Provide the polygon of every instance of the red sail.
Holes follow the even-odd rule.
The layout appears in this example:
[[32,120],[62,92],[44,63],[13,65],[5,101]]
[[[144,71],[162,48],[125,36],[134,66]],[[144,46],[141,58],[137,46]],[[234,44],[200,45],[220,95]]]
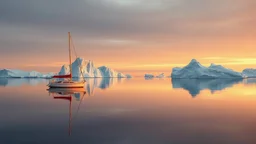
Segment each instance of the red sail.
[[67,97],[63,96],[55,96],[54,99],[62,99],[71,101],[72,99],[72,97],[71,96]]
[[70,73],[69,75],[55,75],[51,78],[71,78],[72,77]]

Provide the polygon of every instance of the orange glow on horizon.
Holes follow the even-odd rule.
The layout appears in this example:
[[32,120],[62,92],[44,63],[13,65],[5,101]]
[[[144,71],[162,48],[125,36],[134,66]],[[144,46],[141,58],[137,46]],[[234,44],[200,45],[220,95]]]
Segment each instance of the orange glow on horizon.
[[[239,40],[233,39],[235,40],[212,40],[194,41],[190,40],[184,41],[179,41],[172,44],[170,43],[154,43],[133,45],[128,49],[126,44],[122,45],[118,45],[119,51],[107,50],[103,52],[90,52],[90,50],[85,53],[82,48],[79,49],[79,56],[85,59],[93,60],[96,67],[104,65],[124,73],[129,73],[136,76],[141,76],[146,73],[153,73],[158,74],[163,72],[169,75],[171,72],[173,67],[182,67],[188,64],[192,58],[196,58],[203,66],[208,66],[212,63],[219,64],[231,69],[238,71],[241,71],[246,68],[255,68],[256,64],[256,53],[253,52],[256,46],[256,43],[249,40],[245,40],[243,39]],[[63,54],[42,58],[38,56],[24,57],[15,57],[9,61],[1,64],[1,68],[6,68],[26,70],[30,71],[34,70],[42,72],[58,72],[63,64],[67,64],[68,62],[67,54],[63,52]],[[108,44],[106,47],[110,47]],[[82,47],[82,45],[78,46]]]

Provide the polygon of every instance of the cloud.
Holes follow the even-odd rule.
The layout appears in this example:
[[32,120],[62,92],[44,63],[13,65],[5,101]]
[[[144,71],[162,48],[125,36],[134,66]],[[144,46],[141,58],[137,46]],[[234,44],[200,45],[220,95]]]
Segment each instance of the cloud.
[[[207,1],[201,0],[179,0],[181,1],[173,0],[128,0],[121,0],[117,1],[113,0],[99,0],[95,1],[89,0],[77,0],[73,1],[65,0],[46,0],[42,1],[36,0],[33,1],[29,0],[18,1],[16,0],[0,1],[0,13],[2,14],[0,18],[0,23],[20,27],[30,27],[30,28],[46,30],[46,32],[52,32],[72,30],[80,35],[91,36],[96,36],[112,38],[122,37],[123,38],[130,38],[132,37],[144,39],[142,37],[150,38],[165,37],[191,37],[189,38],[198,37],[213,36],[215,37],[224,35],[229,36],[241,33],[247,29],[241,26],[242,23],[252,26],[255,24],[254,10],[255,2],[248,0],[243,1],[239,0],[211,0]],[[157,7],[157,9],[142,9],[150,6],[153,7]]]
[[[95,58],[105,56],[114,56],[119,59],[124,57],[123,52],[128,52],[133,56],[140,60],[147,56],[149,51],[151,56],[156,53],[160,55],[169,51],[175,52],[194,53],[197,49],[211,51],[215,49],[210,45],[222,45],[223,42],[230,41],[235,44],[246,39],[254,39],[256,36],[256,31],[255,27],[256,23],[255,12],[256,14],[256,0],[148,0],[48,0],[2,0],[0,3],[0,29],[1,33],[0,38],[1,48],[0,46],[1,55],[0,60],[11,59],[18,57],[28,58],[31,56],[40,54],[49,57],[57,57],[66,56],[67,40],[67,32],[71,30],[76,45],[80,50],[81,54]],[[209,43],[217,39],[222,41],[218,43]],[[217,49],[224,49],[224,46]],[[44,56],[37,56],[42,59]],[[209,44],[210,49],[206,49]],[[201,46],[205,48],[197,48]]]

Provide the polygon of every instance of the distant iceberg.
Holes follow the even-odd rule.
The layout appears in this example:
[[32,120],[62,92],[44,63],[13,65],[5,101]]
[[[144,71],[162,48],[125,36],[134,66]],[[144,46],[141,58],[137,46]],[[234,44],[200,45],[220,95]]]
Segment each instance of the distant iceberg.
[[242,74],[248,78],[256,78],[256,69],[248,68],[249,69],[244,69],[242,72]]
[[164,78],[165,77],[164,73],[160,73],[162,74],[156,76],[156,78]]
[[171,76],[172,78],[185,79],[198,79],[205,78],[209,79],[214,78],[244,78],[244,76],[240,73],[224,67],[220,65],[211,64],[211,66],[207,67],[201,65],[197,60],[193,59],[192,59],[190,63],[186,66],[182,68],[173,68]]
[[[103,77],[108,78],[108,77],[115,78],[127,78],[127,75],[124,74],[120,72],[118,72],[106,66],[102,66],[97,68],[95,67],[93,61],[87,61],[82,58],[78,58],[71,64],[72,70],[72,76],[76,78],[86,77],[91,78],[89,77],[99,78]],[[70,65],[63,65],[59,73],[61,75],[68,74],[70,69],[69,66]]]
[[9,78],[0,78],[0,86],[9,87],[13,87],[20,86],[24,84],[25,84],[29,85],[34,86],[40,83],[45,83],[45,84],[49,81],[46,79],[25,79],[21,78],[23,79]]
[[128,74],[124,75],[128,78],[132,78],[132,75]]
[[147,78],[154,78],[154,75],[152,74],[145,74],[144,77]]
[[43,74],[41,73],[36,71],[32,71],[30,72],[18,70],[8,69],[4,69],[0,70],[0,78],[51,78],[54,74],[55,73],[51,73]]

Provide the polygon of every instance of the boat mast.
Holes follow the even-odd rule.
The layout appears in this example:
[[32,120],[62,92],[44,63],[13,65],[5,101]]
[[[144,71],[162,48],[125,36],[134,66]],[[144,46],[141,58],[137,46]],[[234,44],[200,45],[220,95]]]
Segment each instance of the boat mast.
[[71,58],[71,47],[70,49],[71,45],[71,40],[70,36],[71,38],[70,32],[68,32],[68,36],[69,50],[69,60],[70,68],[70,72],[71,78],[70,76],[70,81],[72,81],[72,71]]

